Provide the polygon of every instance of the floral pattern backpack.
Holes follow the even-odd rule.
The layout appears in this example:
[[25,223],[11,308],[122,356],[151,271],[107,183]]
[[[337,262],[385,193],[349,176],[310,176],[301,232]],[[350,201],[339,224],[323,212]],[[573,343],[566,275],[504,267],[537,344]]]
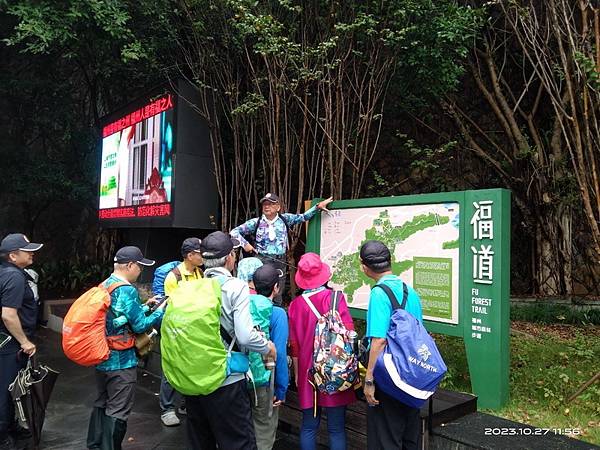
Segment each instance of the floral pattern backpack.
[[354,347],[354,341],[356,334],[353,330],[347,330],[337,309],[339,291],[334,291],[332,295],[331,308],[325,315],[321,315],[310,300],[308,295],[304,294],[303,298],[318,320],[315,329],[313,357],[313,363],[309,371],[309,381],[315,389],[315,395],[317,390],[323,393],[331,394],[344,391],[352,387],[358,380],[358,362]]

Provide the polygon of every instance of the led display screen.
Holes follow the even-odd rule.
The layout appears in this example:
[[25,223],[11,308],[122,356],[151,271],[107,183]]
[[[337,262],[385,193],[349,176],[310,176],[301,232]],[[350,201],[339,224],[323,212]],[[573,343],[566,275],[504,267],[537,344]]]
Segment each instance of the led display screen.
[[128,114],[122,116],[103,127],[101,166],[99,193],[99,219],[116,219],[172,216],[172,212],[175,121],[175,109],[173,95],[167,94]]

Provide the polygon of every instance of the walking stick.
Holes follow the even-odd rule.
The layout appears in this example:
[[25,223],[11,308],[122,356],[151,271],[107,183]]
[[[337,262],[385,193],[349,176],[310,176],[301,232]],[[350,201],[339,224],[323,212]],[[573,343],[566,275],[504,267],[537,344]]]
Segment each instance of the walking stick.
[[587,389],[587,388],[600,379],[600,372],[598,372],[590,379],[579,388],[572,396],[567,399],[568,404],[572,401]]

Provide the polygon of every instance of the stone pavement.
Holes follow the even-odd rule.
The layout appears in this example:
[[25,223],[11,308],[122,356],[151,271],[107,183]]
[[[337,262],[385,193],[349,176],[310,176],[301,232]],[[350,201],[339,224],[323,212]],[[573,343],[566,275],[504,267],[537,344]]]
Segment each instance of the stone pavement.
[[[43,430],[41,450],[81,450],[86,448],[85,441],[89,417],[96,392],[93,368],[80,367],[68,360],[62,353],[60,335],[48,329],[42,329],[37,339],[40,364],[47,365],[61,373],[51,397]],[[127,450],[185,450],[185,424],[170,428],[164,427],[160,421],[160,409],[158,403],[159,379],[140,371],[138,377],[138,383],[133,411],[128,422],[128,429],[123,448]],[[296,436],[279,436],[274,449],[294,450],[299,449]]]

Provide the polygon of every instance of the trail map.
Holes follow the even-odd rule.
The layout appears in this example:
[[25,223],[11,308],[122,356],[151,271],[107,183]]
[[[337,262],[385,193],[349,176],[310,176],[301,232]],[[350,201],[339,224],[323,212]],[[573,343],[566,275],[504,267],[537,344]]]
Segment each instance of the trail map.
[[392,272],[414,287],[421,297],[424,315],[427,319],[458,324],[459,238],[459,203],[438,204],[359,208],[332,210],[330,215],[322,215],[320,243],[320,255],[332,268],[333,273],[331,285],[344,291],[348,297],[349,307],[367,309],[371,282],[360,269],[359,251],[363,242],[374,239],[385,242],[392,253]]

